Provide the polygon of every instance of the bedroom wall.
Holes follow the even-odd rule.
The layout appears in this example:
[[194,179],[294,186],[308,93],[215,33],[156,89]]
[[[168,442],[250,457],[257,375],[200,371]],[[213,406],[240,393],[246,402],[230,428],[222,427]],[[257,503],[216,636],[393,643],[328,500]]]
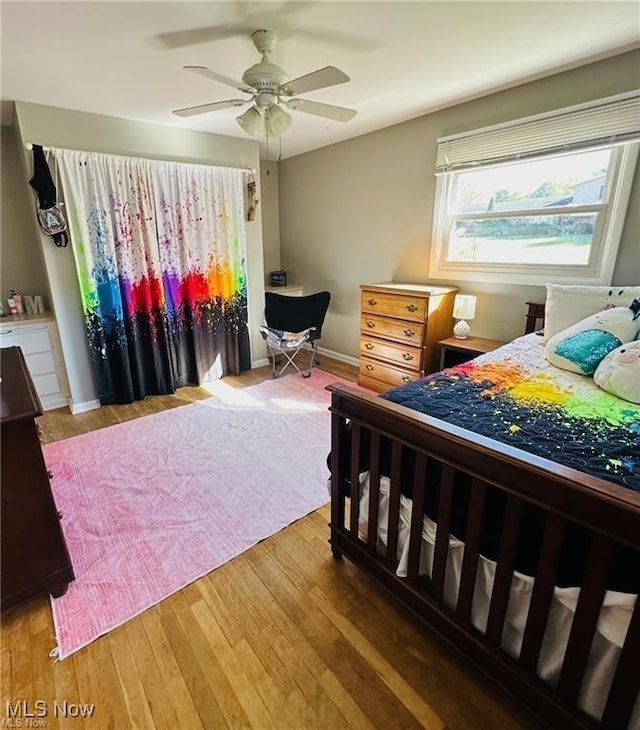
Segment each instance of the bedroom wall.
[[[23,150],[25,142],[36,142],[42,145],[185,162],[250,168],[260,170],[258,142],[62,109],[16,101],[16,121],[19,132],[19,142]],[[72,405],[76,411],[96,406],[97,394],[85,336],[84,322],[71,247],[60,249],[55,247],[47,237],[40,236],[53,307],[58,324],[70,385]],[[262,318],[264,302],[264,274],[261,212],[263,206],[259,206],[255,221],[247,224],[249,311],[252,358],[255,362],[266,356],[265,346],[258,330]],[[31,170],[31,153],[25,151],[26,169]],[[260,172],[256,174],[260,199]]]
[[47,295],[46,277],[36,229],[34,225],[35,215],[35,203],[26,188],[16,131],[11,126],[2,126],[0,136],[0,208],[2,212],[0,230],[0,297],[5,308],[10,288],[22,294]]
[[[639,86],[640,51],[634,51],[434,112],[391,127],[280,162],[279,178],[281,262],[292,278],[309,290],[329,289],[333,296],[322,341],[323,348],[354,357],[358,355],[359,309],[359,284],[386,281],[427,282],[435,184],[434,173],[436,138],[631,90]],[[523,333],[526,300],[545,300],[544,287],[461,282],[460,292],[478,295],[477,317],[472,323],[472,334],[507,341]],[[640,173],[637,169],[613,284],[640,284]]]
[[280,255],[279,203],[278,196],[278,162],[261,160],[261,198],[259,205],[262,211],[262,222],[264,262],[265,286],[270,285],[270,271],[279,270],[281,262]]

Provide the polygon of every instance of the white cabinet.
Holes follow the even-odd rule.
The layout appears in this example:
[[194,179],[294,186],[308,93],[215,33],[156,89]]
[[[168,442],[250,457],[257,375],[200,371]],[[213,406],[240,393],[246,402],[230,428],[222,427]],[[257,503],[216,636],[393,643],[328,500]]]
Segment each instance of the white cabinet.
[[48,410],[68,405],[68,386],[55,321],[50,318],[30,318],[26,315],[25,316],[9,317],[0,322],[0,348],[18,346],[22,350],[28,369],[44,410]]

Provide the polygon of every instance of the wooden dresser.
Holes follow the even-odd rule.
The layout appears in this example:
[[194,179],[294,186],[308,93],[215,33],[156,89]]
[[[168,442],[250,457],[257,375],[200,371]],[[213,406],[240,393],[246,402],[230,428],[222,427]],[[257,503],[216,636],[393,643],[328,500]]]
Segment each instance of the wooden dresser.
[[453,305],[457,288],[389,282],[385,283],[361,285],[360,356],[359,384],[378,392],[386,390],[438,370],[440,356],[438,342],[452,334],[453,322]]
[[35,418],[42,415],[42,409],[20,347],[9,347],[0,349],[1,398],[0,419],[2,488],[1,493],[1,558],[1,610],[3,611],[41,594],[62,595],[74,576],[49,483],[49,479],[42,452]]

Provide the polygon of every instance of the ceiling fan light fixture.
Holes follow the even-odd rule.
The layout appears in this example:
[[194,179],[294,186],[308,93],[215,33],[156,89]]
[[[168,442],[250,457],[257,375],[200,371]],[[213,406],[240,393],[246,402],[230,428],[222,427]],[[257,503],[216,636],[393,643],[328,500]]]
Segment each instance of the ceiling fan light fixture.
[[274,104],[265,112],[265,123],[267,136],[277,136],[287,131],[291,125],[292,121],[292,116],[279,106]]
[[250,108],[235,119],[240,127],[246,134],[255,135],[266,133],[266,137],[279,137],[289,129],[292,123],[292,117],[286,110],[298,111],[340,122],[348,122],[357,114],[356,110],[301,98],[290,98],[306,92],[338,85],[351,80],[344,72],[333,66],[327,66],[291,80],[283,69],[271,62],[270,58],[277,41],[277,35],[273,30],[259,29],[251,34],[252,41],[263,59],[246,70],[241,82],[200,65],[183,66],[188,71],[234,88],[249,95],[249,99],[230,99],[177,109],[172,112],[179,117],[186,117],[251,104]]
[[257,108],[254,105],[242,114],[238,116],[236,120],[239,126],[246,132],[251,135],[257,134],[262,129],[262,116]]

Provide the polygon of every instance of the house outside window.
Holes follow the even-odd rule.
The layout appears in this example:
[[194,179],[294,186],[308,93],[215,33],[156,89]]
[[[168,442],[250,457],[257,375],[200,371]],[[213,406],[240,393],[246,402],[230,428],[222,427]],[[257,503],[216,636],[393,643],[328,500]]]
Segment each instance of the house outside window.
[[[465,135],[439,140],[437,180],[430,271],[432,278],[540,284],[557,281],[569,283],[609,283],[612,277],[638,153],[640,116],[633,120],[633,112],[640,112],[640,97],[622,100],[625,114],[620,114],[620,102],[600,105],[595,111],[590,107],[526,120]],[[576,136],[571,138],[573,124]]]

